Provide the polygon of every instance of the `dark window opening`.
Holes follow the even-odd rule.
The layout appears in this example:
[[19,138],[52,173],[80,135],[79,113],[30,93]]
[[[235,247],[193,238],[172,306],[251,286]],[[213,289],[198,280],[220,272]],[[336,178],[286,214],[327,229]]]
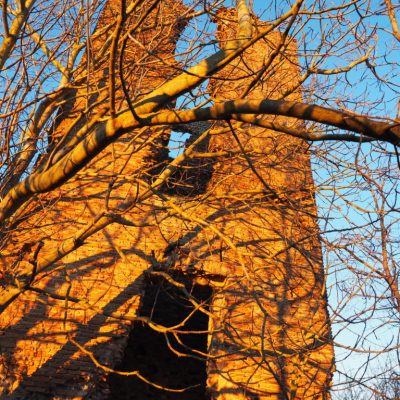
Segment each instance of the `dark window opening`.
[[[207,378],[205,357],[198,359],[190,357],[180,357],[169,348],[164,334],[154,330],[147,325],[137,321],[133,326],[130,335],[124,358],[117,369],[125,371],[138,370],[147,379],[159,385],[176,389],[197,386],[180,393],[168,392],[153,387],[135,377],[126,377],[114,374],[109,375],[110,399],[117,400],[147,400],[151,399],[164,400],[210,400],[206,387]],[[191,317],[180,330],[187,332],[203,331],[203,333],[179,333],[180,344],[171,332],[167,334],[170,344],[177,352],[194,355],[190,348],[207,354],[207,344],[208,316],[199,310],[194,312],[194,307],[187,299],[181,290],[163,280],[152,280],[148,282],[140,311],[141,316],[151,317],[152,322],[169,327],[179,324],[192,312]],[[190,284],[186,284],[187,291],[199,302],[206,303],[205,309],[213,292],[210,287]]]

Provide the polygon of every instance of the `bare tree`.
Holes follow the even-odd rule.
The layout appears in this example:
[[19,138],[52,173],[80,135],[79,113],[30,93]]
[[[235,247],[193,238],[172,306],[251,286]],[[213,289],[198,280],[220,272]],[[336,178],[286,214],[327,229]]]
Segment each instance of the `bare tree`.
[[[396,398],[398,387],[388,378],[399,359],[398,179],[400,164],[398,25],[399,6],[391,1],[353,0],[336,5],[323,1],[170,1],[6,1],[2,2],[0,61],[0,248],[1,282],[0,305],[3,391],[5,398],[21,398],[54,380],[46,396],[68,397],[108,393],[102,382],[108,374],[129,375],[169,396],[205,396],[191,387],[199,382],[174,379],[164,370],[153,375],[143,364],[118,369],[130,334],[141,324],[158,333],[175,357],[207,362],[208,391],[213,398],[327,399],[349,386],[352,398]],[[78,368],[85,368],[84,377],[69,386],[67,375],[76,380]],[[205,325],[190,325],[200,314],[206,318]],[[208,337],[200,347],[188,337],[202,338]],[[185,309],[183,314],[173,310],[164,319],[163,310]],[[333,345],[335,349],[336,373],[333,380]],[[376,367],[389,358],[386,371]],[[141,388],[130,398],[144,398]],[[153,338],[142,346],[152,348]]]

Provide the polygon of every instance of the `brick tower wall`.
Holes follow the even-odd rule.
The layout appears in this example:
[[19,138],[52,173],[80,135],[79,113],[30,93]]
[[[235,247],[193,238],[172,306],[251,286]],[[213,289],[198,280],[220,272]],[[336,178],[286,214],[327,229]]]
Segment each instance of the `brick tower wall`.
[[[152,205],[143,203],[128,215],[117,214],[138,226],[129,226],[125,223],[114,223],[90,237],[79,249],[65,257],[50,269],[37,275],[32,283],[41,293],[26,291],[0,315],[2,362],[0,397],[9,399],[60,398],[64,399],[89,398],[101,399],[109,396],[104,372],[95,366],[91,360],[69,341],[69,336],[93,353],[100,362],[113,368],[122,356],[129,330],[129,322],[107,317],[101,314],[119,313],[126,318],[135,318],[143,289],[144,272],[149,268],[152,252],[165,244],[157,231]],[[101,215],[114,213],[116,204],[135,194],[137,186],[133,179],[139,176],[145,180],[151,179],[153,169],[164,158],[170,130],[162,128],[142,130],[125,136],[109,147],[65,185],[32,201],[19,216],[20,222],[10,236],[11,245],[1,252],[2,267],[14,264],[15,271],[31,266],[28,261],[39,242],[44,243],[37,258],[45,258],[46,254],[66,240],[73,238],[77,230],[86,228]],[[177,73],[173,67],[176,41],[185,22],[177,22],[187,10],[180,2],[168,0],[163,2],[145,19],[143,31],[135,34],[136,43],[128,42],[124,62],[124,77],[133,102]],[[75,80],[80,84],[58,115],[52,135],[53,160],[60,156],[58,149],[68,141],[80,134],[89,120],[102,113],[108,104],[109,66],[109,53],[95,64],[84,56]],[[108,2],[101,16],[92,41],[91,53],[98,58],[114,27],[104,30],[109,22],[114,21],[120,9],[120,1]],[[147,10],[147,6],[137,9],[125,26],[132,28]],[[116,108],[126,107],[121,87],[117,87]],[[78,305],[67,299],[83,299]],[[58,295],[66,298],[62,300],[53,297]]]
[[[178,189],[173,181],[164,191],[164,200],[156,196],[120,216],[133,223],[114,223],[88,239],[80,249],[65,257],[53,268],[34,279],[35,287],[60,295],[86,299],[80,303],[52,298],[43,293],[26,292],[1,315],[1,344],[4,354],[4,398],[105,398],[108,390],[104,373],[70,341],[69,336],[92,352],[101,363],[114,367],[122,357],[130,326],[129,322],[107,317],[103,314],[120,313],[125,317],[135,319],[145,287],[145,274],[155,269],[211,287],[214,293],[210,303],[208,385],[212,399],[327,399],[334,355],[330,341],[323,270],[313,194],[314,190],[306,143],[277,132],[234,123],[233,127],[240,145],[225,124],[216,127],[227,132],[215,135],[199,151],[217,152],[226,151],[229,155],[193,160],[184,168],[178,183],[194,186],[185,190]],[[101,213],[112,213],[116,203],[136,194],[135,176],[148,181],[162,167],[169,130],[158,128],[135,132],[111,146],[67,184],[48,195],[43,195],[24,210],[23,221],[11,237],[15,244],[2,255],[2,262],[20,268],[27,264],[28,248],[34,250],[39,241],[43,242],[39,257],[75,234],[77,223],[83,228]],[[138,97],[167,80],[175,71],[171,68],[177,35],[184,26],[171,24],[186,11],[180,2],[165,0],[149,18],[150,29],[136,36],[141,45],[157,54],[151,56],[140,46],[130,45],[126,58],[126,80],[131,94]],[[97,101],[92,112],[99,113],[107,102],[108,60],[94,67],[83,60],[79,78],[84,80],[76,101],[64,108],[57,121],[53,135],[56,149],[63,136],[72,137],[86,124],[84,119],[72,125],[83,109]],[[243,57],[222,71],[210,86],[216,101],[240,97],[282,37],[276,32],[247,51]],[[296,43],[291,43],[272,65],[250,93],[249,98],[277,98],[298,83]],[[235,14],[230,10],[221,10],[218,37],[222,46],[236,34]],[[120,5],[108,3],[97,32]],[[297,121],[271,117],[271,121],[295,127],[300,126]],[[98,52],[108,36],[107,32],[94,41],[93,50]],[[299,100],[302,92],[295,90],[286,99]],[[120,88],[117,92],[118,106],[125,106]],[[161,395],[157,398],[174,398],[173,394]],[[170,200],[177,206],[172,213]],[[89,70],[88,83],[83,78]]]
[[[228,238],[235,238],[236,250],[226,249],[218,260],[213,260],[211,268],[215,269],[221,260],[227,269],[225,286],[216,294],[212,305],[213,311],[221,315],[210,341],[210,354],[217,357],[209,362],[209,384],[215,399],[328,399],[332,371],[333,354],[327,310],[324,276],[318,230],[313,184],[307,143],[284,134],[243,124],[234,124],[236,140],[231,132],[212,138],[210,145],[211,151],[235,150],[239,153],[230,159],[217,162],[208,190],[227,198],[220,205],[221,229]],[[268,61],[271,54],[281,42],[282,34],[274,32],[248,50],[242,57],[223,70],[213,85],[216,100],[226,100],[240,97]],[[246,96],[252,99],[280,99],[284,95],[285,100],[301,101],[296,41],[289,39],[260,80]],[[237,28],[232,10],[221,10],[218,38],[223,46],[236,36]],[[271,122],[294,128],[301,128],[302,124],[295,120],[282,117],[270,117]],[[256,22],[257,30],[263,30],[263,24]],[[246,156],[240,155],[240,144],[245,150]],[[229,198],[231,193],[236,193],[234,200]]]
[[[235,122],[233,126],[236,138],[225,123],[217,127],[226,133],[211,136],[208,146],[208,153],[226,152],[231,155],[213,158],[206,162],[202,157],[200,177],[208,167],[212,171],[204,194],[185,204],[187,219],[181,229],[172,231],[168,220],[163,226],[163,235],[176,244],[172,258],[178,258],[174,266],[196,276],[214,289],[211,310],[209,344],[208,387],[213,399],[223,400],[252,399],[328,399],[333,365],[333,353],[326,299],[325,285],[313,184],[307,143],[282,133]],[[280,33],[274,32],[245,52],[243,56],[221,71],[210,84],[215,101],[238,99],[254,80],[282,38]],[[285,93],[287,100],[301,100],[296,42],[292,40],[285,46],[247,97],[254,99],[279,99]],[[218,38],[222,47],[237,34],[236,16],[234,10],[221,9],[218,15]],[[294,128],[303,128],[297,120],[281,117],[271,117],[270,122]],[[254,21],[259,30],[264,28],[260,22]],[[197,162],[190,162],[194,169]],[[197,223],[187,223],[191,219]]]

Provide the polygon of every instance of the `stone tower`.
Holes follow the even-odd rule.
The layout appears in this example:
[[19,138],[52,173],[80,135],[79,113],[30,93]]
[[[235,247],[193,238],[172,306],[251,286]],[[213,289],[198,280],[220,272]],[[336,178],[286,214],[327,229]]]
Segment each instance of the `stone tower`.
[[[67,184],[34,200],[18,216],[18,228],[10,234],[9,245],[1,250],[2,268],[15,264],[15,270],[30,266],[29,260],[36,248],[39,258],[45,259],[50,253],[75,237],[78,231],[90,230],[93,222],[105,215],[115,215],[115,222],[89,237],[79,249],[63,258],[56,264],[33,277],[32,285],[37,291],[26,291],[0,315],[2,361],[1,398],[19,399],[50,398],[74,399],[81,398],[105,399],[108,395],[108,385],[105,378],[106,372],[97,367],[70,339],[90,350],[100,363],[114,367],[120,359],[127,340],[130,321],[137,317],[137,310],[144,287],[144,271],[149,268],[149,258],[153,250],[161,245],[151,204],[142,204],[129,214],[124,214],[115,207],[129,196],[135,196],[137,188],[134,178],[151,179],[153,169],[163,160],[169,133],[167,128],[142,129],[113,143]],[[63,149],[73,145],[83,137],[90,121],[103,116],[108,110],[110,32],[121,8],[120,1],[109,1],[103,10],[91,41],[90,51],[84,55],[76,75],[76,89],[70,96],[71,100],[61,109],[53,128],[48,159],[42,167],[62,156]],[[134,34],[135,46],[129,45],[124,54],[124,78],[127,89],[134,101],[176,75],[174,56],[177,37],[185,24],[183,17],[187,9],[179,2],[168,0],[163,2],[148,16],[147,6],[137,7],[125,26],[132,27],[143,18],[145,28]],[[116,108],[126,107],[122,87],[116,86]]]
[[[217,160],[213,166],[214,171],[207,190],[215,195],[219,217],[214,220],[226,237],[234,238],[236,249],[229,248],[225,245],[217,257],[210,257],[203,266],[209,270],[226,276],[225,284],[214,295],[211,307],[214,314],[219,314],[223,325],[217,325],[210,339],[209,353],[214,356],[209,363],[208,385],[215,399],[327,399],[332,370],[333,355],[326,301],[325,286],[314,196],[314,189],[307,144],[303,141],[279,132],[250,125],[245,122],[231,125],[226,133],[212,136],[208,151],[226,151],[234,154]],[[246,52],[222,71],[212,83],[215,101],[241,98],[245,92],[248,99],[285,99],[291,101],[302,101],[297,60],[297,46],[294,39],[285,41],[279,32],[273,32]],[[227,45],[238,33],[234,10],[221,9],[218,15],[220,19],[217,35],[222,47]],[[271,116],[263,119],[272,125],[301,128],[301,122],[288,118]],[[266,28],[260,21],[253,21],[258,31]],[[267,74],[259,75],[266,64],[270,64]],[[274,50],[282,45],[279,55],[274,54]]]
[[[60,260],[56,266],[34,277],[35,291],[26,291],[1,315],[4,398],[85,398],[102,399],[108,397],[132,399],[328,399],[333,359],[312,177],[306,143],[275,131],[244,123],[220,124],[212,128],[212,135],[196,149],[196,157],[189,160],[155,196],[122,214],[115,215],[115,222],[92,236],[77,250]],[[28,263],[28,249],[41,255],[75,235],[77,223],[85,230],[100,216],[113,214],[117,203],[137,194],[136,176],[150,183],[168,161],[166,149],[170,133],[169,129],[157,128],[133,132],[112,145],[67,184],[29,205],[12,239],[15,244],[2,254],[2,264],[21,266]],[[220,72],[209,85],[215,101],[235,99],[248,92],[247,97],[300,100],[296,42],[285,43],[264,74],[260,74],[283,37],[275,32],[246,51],[244,55]],[[147,29],[137,33],[125,56],[124,78],[130,95],[136,100],[176,74],[174,56],[176,40],[184,26],[185,7],[178,1],[164,0],[147,18]],[[54,157],[62,146],[85,130],[85,113],[106,113],[109,78],[108,59],[101,59],[95,66],[83,59],[77,81],[83,83],[60,113],[53,129]],[[109,2],[100,19],[91,51],[101,54],[107,39],[107,23],[119,11],[119,5]],[[218,39],[223,48],[237,33],[234,10],[221,9],[218,15]],[[107,378],[107,367],[136,371],[152,384],[137,385],[138,376]],[[174,375],[170,372],[184,355],[197,360],[202,373],[191,368],[193,361],[178,367]],[[268,123],[300,128],[299,121],[270,117]],[[147,389],[158,385],[176,389],[190,387],[200,382],[203,386],[175,392]],[[126,25],[133,26],[147,10],[144,5]],[[117,88],[117,107],[126,107],[122,88]],[[257,29],[262,30],[263,24],[254,20]]]

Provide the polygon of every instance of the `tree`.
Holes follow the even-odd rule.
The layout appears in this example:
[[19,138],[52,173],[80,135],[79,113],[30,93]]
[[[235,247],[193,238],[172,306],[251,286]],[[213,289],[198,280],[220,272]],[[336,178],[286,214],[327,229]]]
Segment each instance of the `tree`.
[[[240,386],[233,369],[215,384],[210,377],[209,387],[223,385],[216,395],[240,398],[328,398],[331,372],[331,343],[335,343],[337,373],[332,392],[351,382],[375,393],[381,384],[375,367],[381,357],[398,358],[399,295],[396,232],[398,228],[397,192],[399,127],[397,114],[399,37],[396,4],[354,0],[334,7],[322,1],[271,1],[267,5],[235,1],[236,13],[229,11],[227,1],[175,3],[167,0],[120,2],[32,2],[2,2],[3,31],[0,50],[1,108],[0,201],[2,286],[0,301],[5,339],[16,326],[23,333],[4,354],[5,392],[18,397],[18,383],[25,380],[36,386],[78,349],[106,373],[114,368],[126,341],[129,323],[140,321],[164,335],[176,354],[209,359],[209,367],[225,372],[223,364],[247,351],[261,348],[256,367],[270,375],[269,394],[258,394],[252,373],[246,388]],[[283,343],[292,353],[244,338],[249,320],[230,324],[242,348],[222,351],[217,334],[232,322],[227,316],[223,327],[215,316],[229,306],[220,299],[219,293],[248,293],[271,326],[294,326],[296,322],[283,319],[274,325],[257,293],[279,295],[280,280],[258,271],[278,271],[284,267],[285,294],[303,290],[314,295],[308,306],[316,310],[307,326],[303,321],[295,332],[282,327]],[[174,298],[181,298],[190,316],[199,311],[214,321],[207,330],[215,353],[189,349],[181,337],[202,329],[187,328],[187,314],[171,324],[154,315],[150,306],[147,314],[137,314],[139,298],[126,288],[140,293],[146,280],[156,281]],[[274,253],[256,241],[261,229],[250,218],[252,243],[245,246],[240,231],[248,215],[257,215],[257,223],[276,228]],[[167,153],[180,131],[190,135],[182,154]],[[237,191],[240,176],[253,176],[263,189]],[[322,274],[313,198],[316,194],[325,267]],[[242,269],[241,281],[226,286],[225,276],[234,274],[225,263]],[[109,336],[121,338],[112,355],[101,350]],[[195,294],[199,283],[213,284],[213,297]],[[47,316],[42,325],[24,325],[22,316]],[[250,62],[252,47],[265,51],[261,64]],[[306,169],[309,153],[313,160],[315,188]],[[34,378],[29,359],[44,359]],[[158,385],[139,371],[130,373],[152,385]],[[324,286],[328,293],[330,320],[326,320]],[[89,384],[99,388],[100,375],[90,375]],[[264,327],[258,337],[265,342],[272,329]],[[58,348],[50,366],[47,360],[51,346]],[[53,332],[53,341],[31,340]],[[93,324],[100,327],[96,341],[91,334]],[[182,388],[167,381],[164,389]],[[354,370],[342,361],[352,357]],[[261,149],[248,138],[260,138]],[[286,182],[274,182],[281,171]],[[314,285],[308,272],[316,268]],[[235,164],[248,172],[234,173]],[[119,299],[108,303],[106,294]],[[90,321],[87,332],[79,326]],[[220,22],[217,37],[213,23]],[[283,221],[275,222],[278,211]],[[237,373],[242,375],[243,359]],[[268,128],[268,139],[261,137]]]

